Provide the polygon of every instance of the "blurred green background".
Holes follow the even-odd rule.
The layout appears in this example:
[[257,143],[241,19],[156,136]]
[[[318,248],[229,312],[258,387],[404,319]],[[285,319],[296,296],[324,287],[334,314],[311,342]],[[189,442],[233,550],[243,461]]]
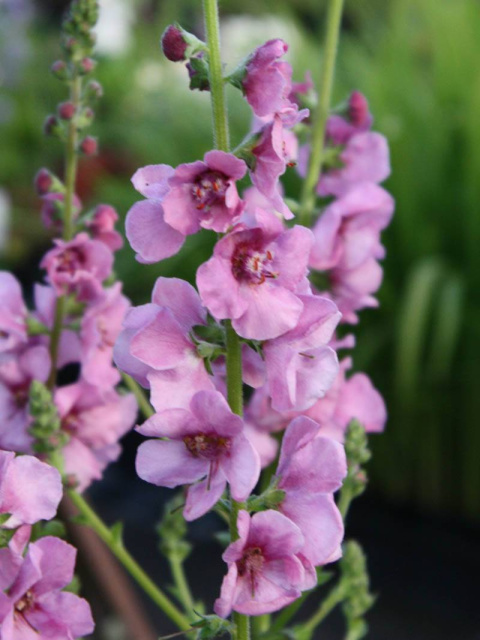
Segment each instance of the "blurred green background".
[[[340,102],[355,88],[368,96],[377,129],[389,137],[393,172],[386,185],[397,201],[395,220],[383,237],[388,251],[379,309],[363,311],[356,332],[355,369],[367,371],[386,398],[390,417],[385,435],[372,437],[371,490],[397,504],[466,519],[478,519],[480,502],[480,393],[477,388],[480,375],[480,250],[480,117],[480,14],[478,0],[347,0],[336,78],[335,99]],[[209,95],[189,92],[185,68],[165,61],[157,44],[163,29],[173,19],[202,36],[200,0],[100,0],[104,23],[99,32],[99,65],[95,75],[104,87],[105,96],[99,103],[93,133],[100,138],[100,155],[81,163],[78,192],[86,205],[108,201],[123,216],[138,197],[128,179],[138,167],[151,163],[176,164],[198,158],[212,146]],[[42,121],[64,97],[64,87],[48,73],[49,65],[61,55],[58,40],[60,18],[65,2],[49,0],[3,0],[0,4],[0,267],[14,270],[28,286],[40,276],[35,266],[50,241],[40,224],[39,204],[32,187],[33,174],[43,165],[61,173],[61,144],[42,136]],[[321,64],[324,0],[226,0],[221,3],[224,59],[232,65],[267,38],[282,37],[290,43],[289,58],[298,80]],[[160,273],[193,279],[196,268],[209,254],[212,238],[208,234],[190,238],[181,254],[160,265],[139,266],[128,246],[119,253],[116,268],[128,294],[137,304],[147,301],[153,281]],[[239,94],[231,91],[229,99],[233,143],[240,141],[249,127],[249,112]],[[299,181],[292,170],[286,180],[288,193],[295,195]]]

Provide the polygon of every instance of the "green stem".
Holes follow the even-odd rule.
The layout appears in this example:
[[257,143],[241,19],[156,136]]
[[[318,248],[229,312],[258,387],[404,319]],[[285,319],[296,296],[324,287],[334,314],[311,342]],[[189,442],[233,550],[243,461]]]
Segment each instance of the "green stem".
[[291,604],[283,609],[275,618],[269,630],[273,634],[281,631],[285,629],[290,621],[299,610],[307,598],[314,592],[311,590],[305,592]]
[[227,387],[228,401],[232,411],[241,417],[243,414],[243,396],[242,373],[241,342],[239,338],[232,326],[230,320],[225,321],[226,331],[226,349]]
[[136,381],[127,374],[122,372],[122,377],[125,384],[134,395],[136,399],[140,409],[146,419],[147,419],[154,415],[155,412],[147,398],[143,389]]
[[345,523],[348,512],[350,506],[354,496],[348,484],[344,484],[341,490],[337,506],[341,514],[343,520]]
[[270,628],[271,614],[264,614],[262,615],[256,616],[252,618],[252,634],[255,639],[259,638],[262,634],[267,632]]
[[341,581],[328,595],[323,601],[317,612],[305,623],[301,625],[301,638],[311,638],[314,631],[337,605],[344,599],[345,594],[344,586]]
[[174,554],[168,558],[172,574],[179,598],[182,603],[185,612],[187,616],[191,616],[193,614],[195,606],[191,592],[185,574],[182,560],[175,554]]
[[[217,0],[203,0],[206,36],[208,48],[209,76],[214,132],[214,139],[216,148],[225,151],[229,151],[229,133],[221,55],[218,7]],[[228,400],[231,410],[238,415],[243,415],[243,397],[241,347],[240,340],[228,319],[225,323],[226,329],[226,348],[227,390]],[[250,622],[249,617],[235,612],[234,619],[236,626],[236,640],[250,640]],[[230,527],[232,541],[238,539],[237,522],[238,512],[244,505],[232,500]]]
[[[74,232],[73,210],[77,169],[77,157],[78,131],[74,117],[69,121],[65,155],[65,183],[63,229],[63,239],[67,241],[71,240]],[[56,302],[53,327],[51,332],[50,345],[51,368],[47,384],[48,388],[53,389],[56,383],[58,354],[66,307],[65,296],[59,296]],[[72,80],[70,92],[70,99],[78,111],[81,98],[81,77],[76,73]]]
[[319,99],[313,118],[311,148],[307,174],[302,187],[299,222],[305,226],[309,226],[315,205],[316,193],[316,187],[321,175],[322,160],[326,125],[330,107],[336,56],[337,51],[343,6],[344,0],[329,0],[327,12],[324,58],[319,85]]
[[72,501],[78,509],[88,525],[92,528],[110,549],[130,574],[141,587],[166,615],[173,622],[182,630],[187,631],[191,629],[189,621],[183,614],[170,600],[154,583],[137,563],[125,548],[112,532],[98,516],[81,495],[73,490],[69,490],[68,494]]
[[208,49],[209,71],[209,78],[213,119],[214,129],[214,139],[216,148],[225,151],[229,151],[229,131],[222,66],[220,47],[220,41],[219,20],[217,0],[204,0],[203,5],[204,9],[205,25]]

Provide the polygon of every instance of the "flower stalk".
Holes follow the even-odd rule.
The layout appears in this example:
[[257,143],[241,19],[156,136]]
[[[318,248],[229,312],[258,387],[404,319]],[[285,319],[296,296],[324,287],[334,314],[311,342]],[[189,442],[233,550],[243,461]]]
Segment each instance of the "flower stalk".
[[326,30],[324,57],[319,84],[319,97],[313,118],[311,146],[307,174],[302,186],[299,219],[299,223],[310,227],[316,199],[315,190],[321,175],[324,147],[324,142],[326,127],[331,101],[336,57],[338,46],[344,0],[329,0],[327,11]]

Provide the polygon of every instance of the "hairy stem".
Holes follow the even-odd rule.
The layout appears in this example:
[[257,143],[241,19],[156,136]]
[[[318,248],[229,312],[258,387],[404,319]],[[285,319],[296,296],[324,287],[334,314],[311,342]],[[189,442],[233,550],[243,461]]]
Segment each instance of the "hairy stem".
[[307,173],[302,188],[299,219],[300,224],[310,227],[311,219],[315,206],[316,188],[321,175],[325,132],[330,107],[336,56],[337,51],[343,6],[344,0],[329,0],[327,12],[324,58],[318,87],[319,91],[319,100],[313,118],[311,149]]
[[[225,91],[222,67],[220,43],[219,20],[217,0],[204,0],[203,4],[204,8],[205,26],[208,48],[209,74],[215,146],[219,149],[225,151],[229,151],[229,136],[228,119],[225,96]],[[241,346],[239,338],[231,325],[231,321],[226,321],[227,343],[226,365],[227,371],[227,386],[228,400],[232,411],[238,415],[243,415],[243,400]],[[236,640],[250,640],[250,624],[249,617],[238,613],[234,613],[234,620],[236,624]],[[232,500],[230,527],[232,541],[238,539],[237,522],[237,515],[243,505]]]
[[301,638],[311,638],[315,630],[338,604],[344,599],[345,591],[343,583],[341,582],[334,587],[323,601],[316,613],[305,623],[301,625]]
[[193,599],[185,573],[182,560],[175,554],[168,558],[172,574],[179,598],[183,606],[185,612],[187,616],[192,616],[195,607]]

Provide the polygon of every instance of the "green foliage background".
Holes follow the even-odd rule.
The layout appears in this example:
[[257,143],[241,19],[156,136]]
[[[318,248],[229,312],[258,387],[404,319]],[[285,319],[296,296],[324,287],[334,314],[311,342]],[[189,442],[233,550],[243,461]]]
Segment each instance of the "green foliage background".
[[[373,437],[372,489],[399,503],[443,513],[478,518],[480,499],[480,394],[477,389],[480,372],[480,250],[480,70],[480,14],[476,0],[347,0],[336,82],[336,99],[339,103],[355,87],[368,95],[376,126],[390,141],[393,173],[386,185],[398,201],[394,221],[384,237],[388,252],[379,310],[363,311],[356,333],[355,369],[367,371],[386,398],[390,417],[385,435]],[[151,163],[177,164],[199,158],[212,145],[208,95],[188,92],[185,69],[164,60],[158,46],[159,35],[170,21],[177,20],[188,29],[202,35],[199,0],[165,0],[161,3],[137,1],[133,43],[121,56],[100,59],[97,76],[105,90],[94,127],[103,149],[97,160],[82,163],[80,191],[85,203],[111,202],[123,216],[137,197],[128,179],[138,167]],[[49,242],[39,222],[39,206],[30,183],[39,166],[61,167],[60,146],[41,135],[42,120],[63,97],[61,85],[47,73],[51,62],[59,56],[57,24],[38,20],[29,33],[32,55],[16,88],[0,87],[13,106],[13,117],[1,126],[0,185],[8,189],[14,206],[10,240],[0,259],[0,267],[14,269],[26,281],[38,276],[33,267]],[[291,60],[298,79],[321,64],[321,38],[324,3],[317,0],[230,0],[222,3],[224,43],[228,62],[232,64],[265,39],[279,35],[291,41]],[[128,246],[119,253],[116,271],[125,282],[126,292],[137,304],[147,300],[153,281],[160,273],[193,279],[196,267],[208,256],[213,239],[207,234],[190,238],[181,254],[160,265],[138,266]],[[237,92],[229,95],[233,141],[240,141],[249,126],[249,114]],[[286,179],[288,194],[296,195],[299,181],[292,171]]]

